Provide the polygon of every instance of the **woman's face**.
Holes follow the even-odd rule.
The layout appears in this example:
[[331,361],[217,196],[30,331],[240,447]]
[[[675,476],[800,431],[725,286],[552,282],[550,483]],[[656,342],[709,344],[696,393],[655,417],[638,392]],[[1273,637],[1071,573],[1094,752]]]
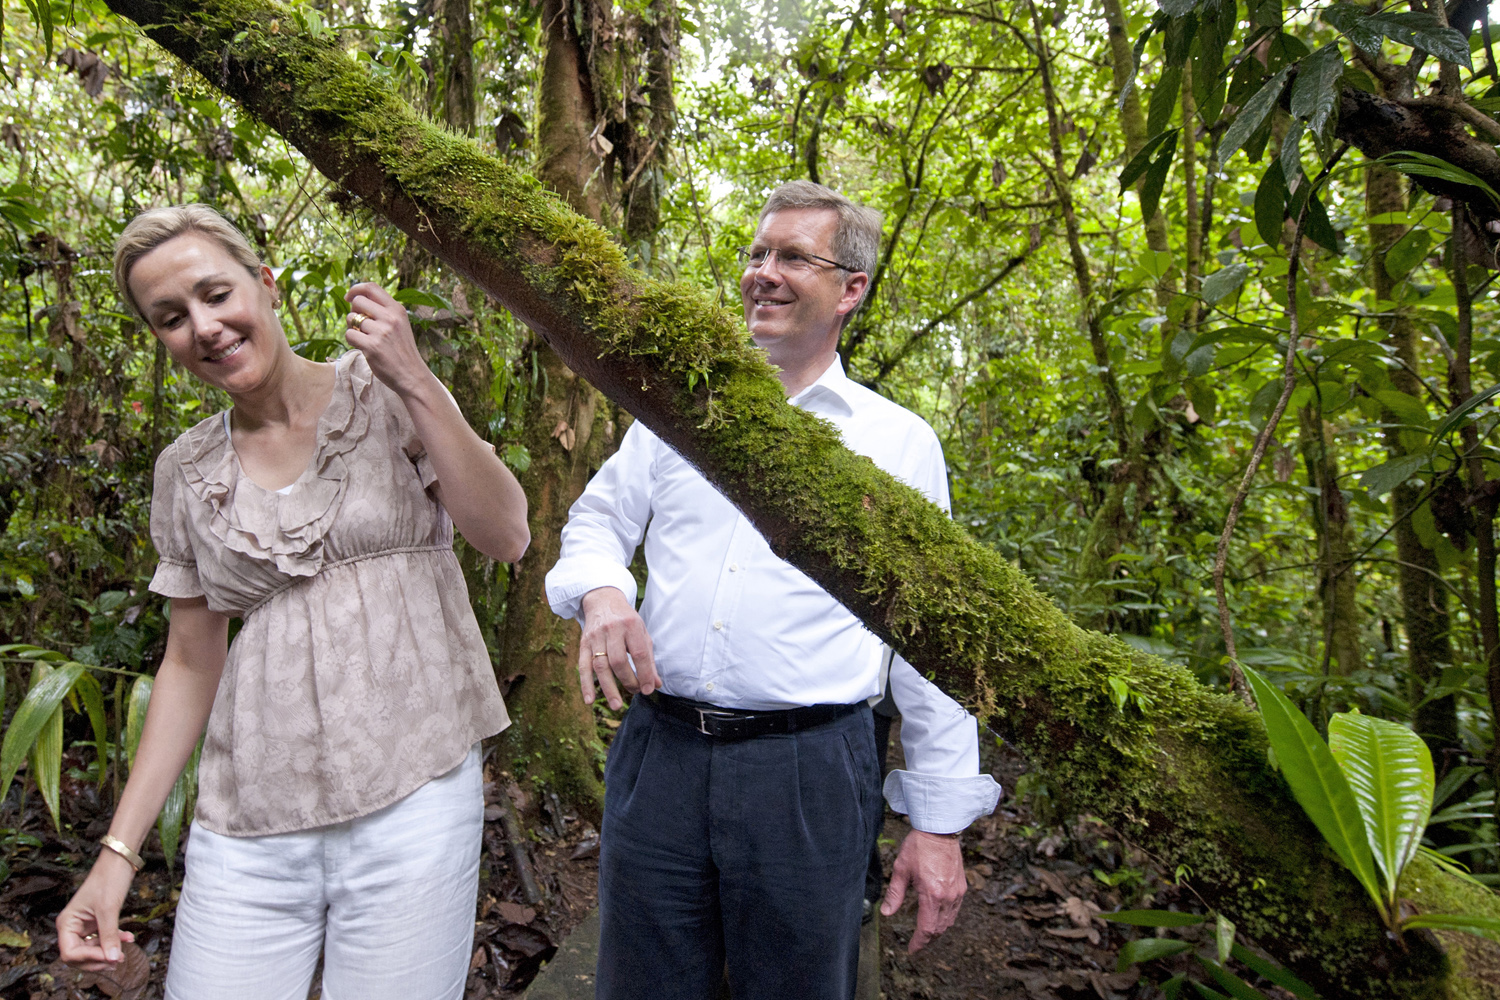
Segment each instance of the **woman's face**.
[[282,354],[290,352],[274,308],[276,297],[275,280],[265,266],[254,277],[214,240],[201,234],[189,232],[167,241],[140,258],[127,276],[131,292],[152,330],[175,360],[198,378],[233,395],[243,395],[263,386],[285,360]]

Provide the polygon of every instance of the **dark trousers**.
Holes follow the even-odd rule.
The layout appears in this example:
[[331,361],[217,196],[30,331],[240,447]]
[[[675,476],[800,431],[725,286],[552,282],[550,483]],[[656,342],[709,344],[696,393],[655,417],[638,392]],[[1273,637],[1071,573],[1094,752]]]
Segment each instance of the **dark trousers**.
[[646,698],[635,699],[611,747],[605,773],[606,791],[599,873],[601,929],[596,996],[604,1000],[714,1000],[726,967],[734,1000],[850,1000],[855,988],[864,879],[881,804],[871,712],[866,708],[810,731],[721,742],[657,711]]

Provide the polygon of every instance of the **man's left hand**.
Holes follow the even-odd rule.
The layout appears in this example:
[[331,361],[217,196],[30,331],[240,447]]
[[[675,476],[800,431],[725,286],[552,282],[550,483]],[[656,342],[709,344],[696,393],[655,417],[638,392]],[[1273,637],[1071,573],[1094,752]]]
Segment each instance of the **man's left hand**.
[[914,953],[951,927],[955,920],[967,888],[959,838],[930,834],[913,829],[901,846],[881,908],[882,916],[893,916],[904,902],[908,885],[914,884],[918,902],[916,928],[908,948],[909,953]]

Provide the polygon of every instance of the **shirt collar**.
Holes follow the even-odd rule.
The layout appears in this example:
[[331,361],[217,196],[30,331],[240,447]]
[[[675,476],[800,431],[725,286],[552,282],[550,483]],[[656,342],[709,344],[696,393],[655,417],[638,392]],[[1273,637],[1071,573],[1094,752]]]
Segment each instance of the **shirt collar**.
[[854,414],[854,383],[846,375],[840,358],[836,353],[831,363],[815,381],[789,400],[791,404],[815,413],[835,412],[846,417]]

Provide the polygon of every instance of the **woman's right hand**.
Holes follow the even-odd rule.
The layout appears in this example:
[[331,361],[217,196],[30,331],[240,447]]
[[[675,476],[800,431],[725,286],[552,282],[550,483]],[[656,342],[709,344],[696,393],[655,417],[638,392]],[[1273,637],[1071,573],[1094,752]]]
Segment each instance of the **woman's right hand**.
[[131,865],[121,856],[106,848],[101,851],[99,858],[82,885],[56,919],[59,954],[64,961],[88,971],[103,971],[111,968],[123,958],[121,943],[135,940],[132,932],[118,930],[119,914],[135,873]]

